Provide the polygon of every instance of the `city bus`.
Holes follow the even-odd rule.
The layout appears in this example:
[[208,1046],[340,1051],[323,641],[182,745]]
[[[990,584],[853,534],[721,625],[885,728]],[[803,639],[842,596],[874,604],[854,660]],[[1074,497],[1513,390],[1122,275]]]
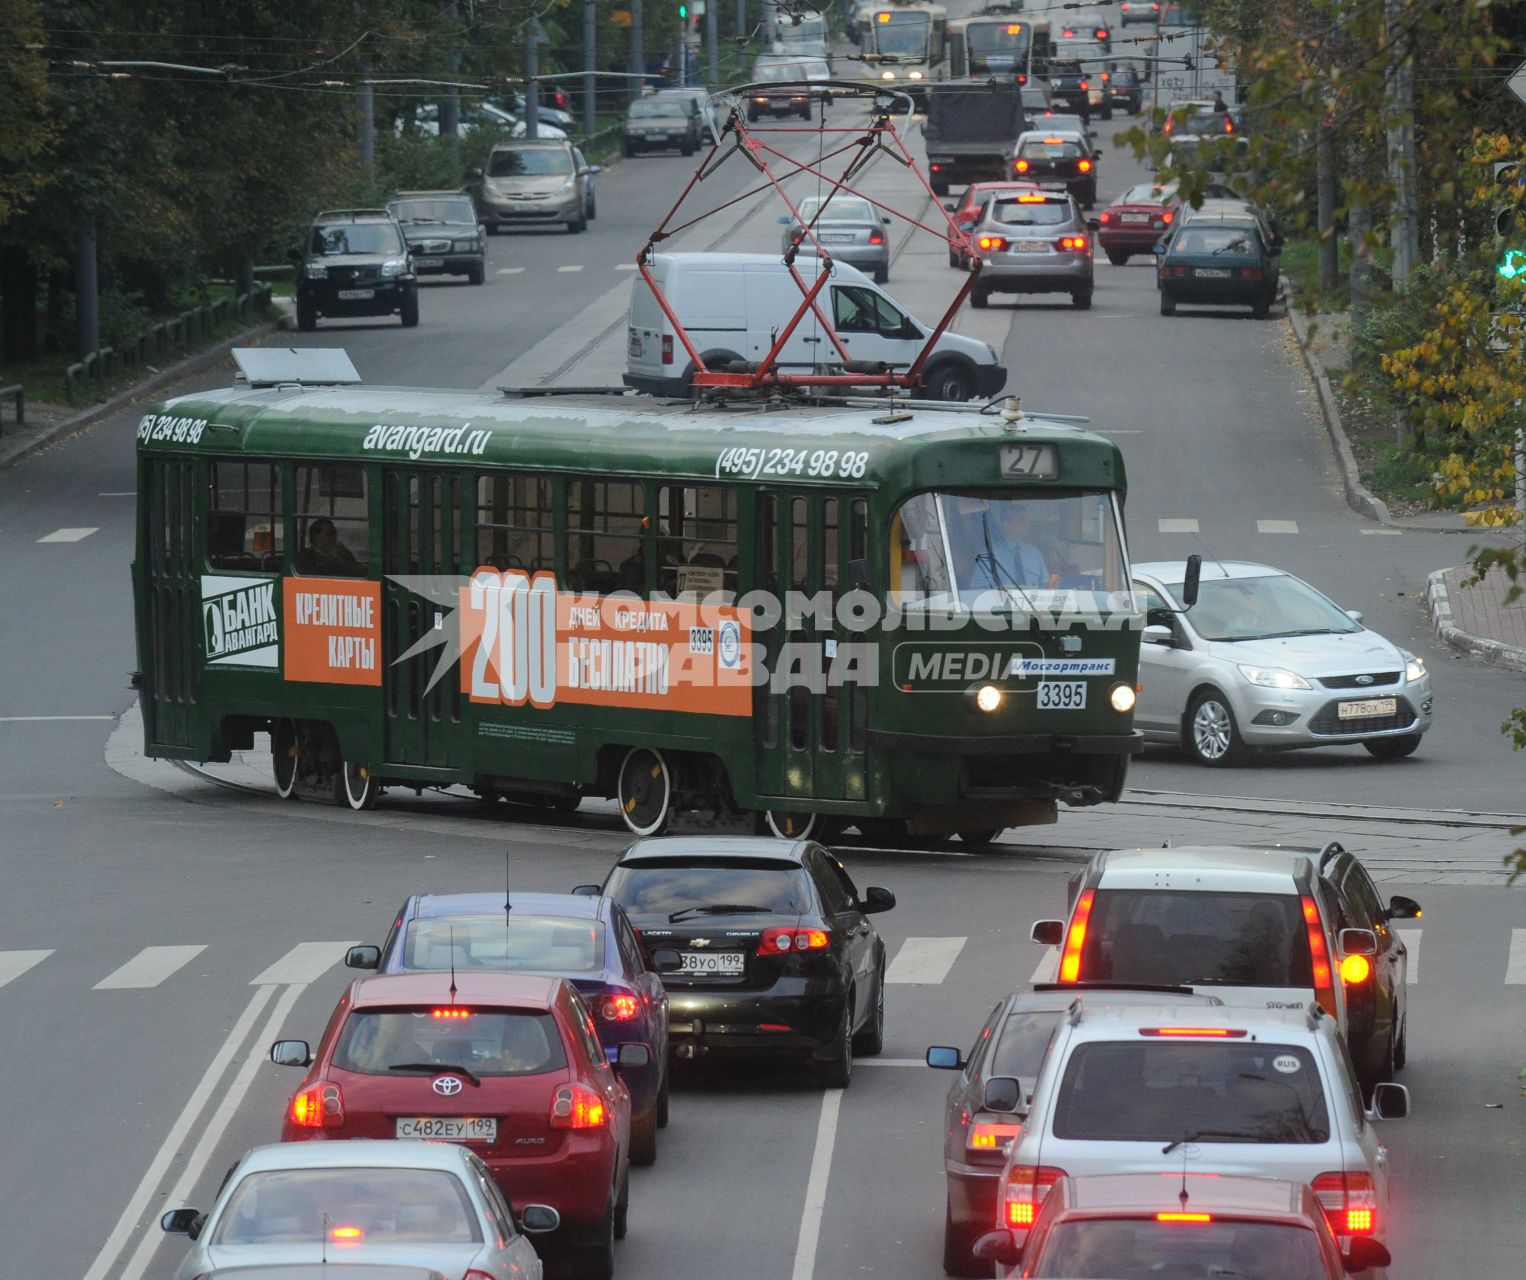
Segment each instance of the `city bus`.
[[1020,85],[1036,74],[1041,80],[1047,73],[1051,34],[1048,22],[1031,22],[1016,13],[998,9],[951,21],[948,30],[949,77],[956,79],[970,78],[1013,77]]
[[681,405],[627,394],[518,396],[302,382],[290,375],[176,398],[150,410],[138,425],[138,508],[133,583],[145,752],[152,757],[212,763],[269,746],[276,793],[369,809],[384,790],[465,786],[479,795],[570,811],[585,797],[613,798],[633,834],[673,829],[758,830],[795,837],[855,827],[874,840],[956,836],[982,842],[1007,827],[1056,821],[1057,807],[1116,801],[1141,740],[1131,719],[1141,636],[1124,535],[1125,463],[1116,445],[1074,423],[909,401],[777,400]]
[[868,11],[860,31],[860,53],[870,60],[862,63],[861,77],[866,81],[909,92],[920,106],[922,84],[946,77],[947,7],[929,0],[905,0]]

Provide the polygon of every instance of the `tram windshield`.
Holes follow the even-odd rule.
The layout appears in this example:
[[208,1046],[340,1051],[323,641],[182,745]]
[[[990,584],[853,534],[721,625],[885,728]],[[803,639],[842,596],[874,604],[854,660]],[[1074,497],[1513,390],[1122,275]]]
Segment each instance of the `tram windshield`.
[[876,13],[870,25],[873,52],[894,55],[905,61],[927,60],[929,52],[932,25],[928,14],[917,12],[880,11]]
[[922,493],[902,504],[891,526],[892,590],[902,607],[964,608],[1004,612],[1049,610],[1114,612],[1133,609],[1126,552],[1115,495],[1110,491],[1055,490],[1018,492],[1009,489]]
[[1030,32],[1027,24],[1012,22],[982,22],[970,24],[966,29],[969,70],[971,75],[1000,72],[1026,71],[1030,41]]

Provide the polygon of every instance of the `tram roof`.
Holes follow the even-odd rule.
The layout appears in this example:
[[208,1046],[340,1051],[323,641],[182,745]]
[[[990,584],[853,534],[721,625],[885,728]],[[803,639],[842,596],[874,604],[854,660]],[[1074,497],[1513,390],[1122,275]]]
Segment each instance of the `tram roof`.
[[[524,468],[557,471],[815,483],[973,484],[1000,480],[994,464],[999,444],[1052,442],[1062,446],[1061,485],[1124,486],[1122,454],[1112,442],[1079,426],[1034,415],[1010,425],[995,411],[983,414],[902,401],[873,406],[831,401],[739,402],[699,406],[634,395],[533,395],[520,397],[477,392],[371,386],[302,386],[250,387],[242,385],[177,397],[157,407],[139,422],[139,447],[144,451]],[[808,473],[817,451],[868,455],[858,476],[841,470]],[[776,449],[806,454],[798,469],[768,454]],[[736,460],[735,449],[764,451],[763,463]],[[971,475],[958,463],[967,455],[980,475]]]

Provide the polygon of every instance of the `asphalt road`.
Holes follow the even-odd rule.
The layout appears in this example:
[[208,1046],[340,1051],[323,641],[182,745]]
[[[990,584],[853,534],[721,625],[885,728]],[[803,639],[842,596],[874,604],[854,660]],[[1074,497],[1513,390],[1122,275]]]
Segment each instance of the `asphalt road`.
[[[6,1158],[0,1161],[0,1274],[123,1280],[168,1274],[177,1252],[154,1225],[164,1207],[208,1203],[224,1171],[248,1145],[273,1139],[294,1076],[263,1061],[265,1045],[282,1034],[316,1039],[343,985],[345,943],[378,939],[407,892],[496,887],[508,872],[516,888],[556,890],[599,878],[625,842],[607,812],[544,828],[503,806],[487,819],[457,799],[400,800],[366,816],[240,794],[179,778],[151,787],[104,762],[114,719],[131,705],[132,413],[123,414],[0,475],[0,641],[10,659],[0,695],[0,1072],[6,1083]],[[1231,772],[1202,772],[1162,752],[1132,774],[1136,787],[1162,791],[1413,808],[1521,812],[1521,767],[1496,734],[1504,709],[1522,700],[1521,679],[1453,660],[1430,643],[1418,597],[1426,572],[1461,560],[1463,540],[1415,533],[1378,537],[1343,505],[1306,381],[1282,321],[1191,313],[1160,319],[1147,263],[1115,269],[1102,262],[1091,313],[1041,301],[961,321],[1001,328],[1014,389],[1032,406],[1088,415],[1123,444],[1133,482],[1128,510],[1135,558],[1202,553],[1268,560],[1299,572],[1430,661],[1438,682],[1438,725],[1414,759],[1380,765],[1356,750],[1286,757]],[[893,959],[909,939],[959,939],[947,972],[890,988],[886,1051],[839,1097],[780,1070],[690,1071],[680,1083],[656,1167],[635,1173],[629,1238],[616,1255],[626,1280],[747,1274],[799,1280],[938,1275],[941,1221],[940,1100],[948,1079],[919,1065],[928,1043],[967,1043],[1001,992],[1029,979],[1043,955],[1025,939],[1030,920],[1060,911],[1069,855],[1017,837],[977,855],[845,851],[856,881],[893,888],[901,906],[880,920]],[[1526,1021],[1526,919],[1517,890],[1447,881],[1419,858],[1385,876],[1385,890],[1419,896],[1426,908],[1411,999],[1413,1117],[1384,1127],[1394,1158],[1394,1280],[1519,1273],[1525,1101],[1517,1096]],[[693,167],[675,156],[623,163],[600,178],[599,219],[583,237],[538,233],[493,238],[487,286],[429,285],[415,332],[380,323],[321,327],[314,341],[345,346],[368,381],[478,386],[545,340],[576,351],[596,336],[592,316]],[[923,316],[955,276],[908,242],[890,288]],[[730,228],[724,248],[772,247],[777,229],[765,219]],[[1182,809],[1178,839],[1224,839],[1225,820]],[[1140,168],[1110,146],[1101,170],[1105,193],[1138,179]],[[1199,537],[1158,533],[1160,519],[1196,518]],[[739,166],[714,180],[718,202],[746,180]],[[1259,519],[1296,522],[1298,533],[1260,534]],[[92,531],[74,541],[38,541],[61,529]],[[1416,826],[1439,849],[1445,829]]]

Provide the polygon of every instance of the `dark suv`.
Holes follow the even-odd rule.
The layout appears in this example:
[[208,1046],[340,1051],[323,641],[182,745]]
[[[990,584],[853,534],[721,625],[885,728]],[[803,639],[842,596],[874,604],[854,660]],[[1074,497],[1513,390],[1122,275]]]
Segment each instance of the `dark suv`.
[[339,317],[400,315],[404,328],[418,325],[417,282],[406,239],[399,223],[387,209],[347,209],[324,211],[315,218],[303,248],[289,251],[297,270],[296,288],[298,328],[304,331],[315,330],[318,316]]
[[471,196],[461,191],[415,191],[397,193],[388,201],[388,210],[402,227],[417,275],[440,274],[465,275],[472,285],[483,285],[485,278],[485,231],[478,221]]

